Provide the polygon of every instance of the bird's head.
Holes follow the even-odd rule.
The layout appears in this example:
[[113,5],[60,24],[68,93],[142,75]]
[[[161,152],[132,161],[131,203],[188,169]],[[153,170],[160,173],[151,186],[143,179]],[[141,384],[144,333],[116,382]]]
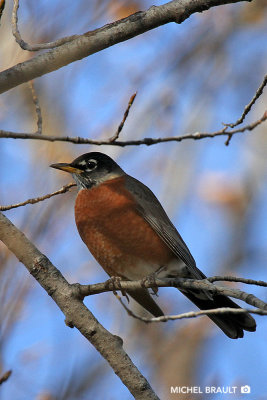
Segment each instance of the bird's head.
[[50,165],[50,167],[61,170],[66,172],[71,173],[79,188],[79,189],[86,188],[88,189],[94,186],[96,186],[108,180],[124,175],[124,171],[120,168],[118,164],[108,156],[102,153],[98,152],[91,152],[80,156],[70,163],[59,163]]

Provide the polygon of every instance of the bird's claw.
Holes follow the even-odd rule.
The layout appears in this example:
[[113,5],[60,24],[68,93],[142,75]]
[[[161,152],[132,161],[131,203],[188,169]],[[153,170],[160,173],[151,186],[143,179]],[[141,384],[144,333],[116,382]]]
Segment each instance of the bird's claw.
[[126,297],[129,303],[129,299],[125,290],[121,288],[121,282],[123,279],[119,276],[111,276],[109,280],[109,282],[111,282],[113,286],[113,292],[116,296],[116,290],[117,290],[121,291],[122,295]]
[[165,266],[161,266],[154,272],[150,274],[143,278],[141,282],[142,286],[146,287],[147,286],[152,286],[150,287],[152,290],[154,295],[157,295],[158,291],[158,288],[156,284],[156,279],[160,272],[164,271],[166,268]]

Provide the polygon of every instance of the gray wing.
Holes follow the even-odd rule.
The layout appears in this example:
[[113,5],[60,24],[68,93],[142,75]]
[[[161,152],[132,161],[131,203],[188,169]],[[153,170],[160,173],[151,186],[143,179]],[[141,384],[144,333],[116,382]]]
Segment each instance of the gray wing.
[[199,279],[206,278],[204,274],[196,267],[196,263],[187,246],[167,215],[157,198],[149,188],[142,183],[127,174],[125,182],[126,187],[134,197],[137,202],[137,207],[140,214],[144,218],[178,258],[182,260],[186,265],[194,278]]

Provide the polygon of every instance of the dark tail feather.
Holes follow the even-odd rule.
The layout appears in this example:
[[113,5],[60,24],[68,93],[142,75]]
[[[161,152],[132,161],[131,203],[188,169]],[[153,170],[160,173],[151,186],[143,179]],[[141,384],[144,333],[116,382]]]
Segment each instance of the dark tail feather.
[[[254,332],[256,329],[256,323],[253,317],[247,313],[241,314],[230,314],[212,315],[207,315],[228,337],[233,339],[242,338],[244,334],[243,330]],[[192,291],[182,291],[182,293],[200,309],[203,310],[220,308],[225,307],[241,309],[240,307],[229,298],[223,295],[215,295],[212,299],[207,296],[205,299],[205,292],[203,291],[196,292]],[[132,291],[128,290],[127,293],[144,308],[156,317],[164,315],[164,314],[160,308],[150,295],[147,289],[140,289]]]
[[[241,314],[230,314],[212,315],[207,315],[228,337],[233,339],[242,338],[244,334],[243,330],[250,331],[252,332],[256,330],[256,323],[253,317],[247,313]],[[197,306],[201,310],[213,309],[225,307],[235,308],[240,309],[240,307],[229,298],[223,295],[215,295],[212,300],[208,298],[206,299],[203,298],[205,292],[199,292],[195,293],[192,291],[183,291],[182,293]]]
[[153,315],[156,317],[163,316],[164,314],[163,312],[157,304],[150,295],[147,289],[137,289],[137,290],[130,291],[132,290],[127,290],[127,293],[137,302],[148,311]]

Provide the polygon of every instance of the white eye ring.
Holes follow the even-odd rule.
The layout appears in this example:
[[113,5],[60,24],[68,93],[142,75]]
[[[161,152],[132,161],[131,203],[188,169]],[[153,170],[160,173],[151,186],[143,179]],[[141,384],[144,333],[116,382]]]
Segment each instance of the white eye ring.
[[90,171],[94,170],[97,166],[97,161],[93,159],[89,159],[91,160],[88,160],[87,164],[87,168],[86,169]]

